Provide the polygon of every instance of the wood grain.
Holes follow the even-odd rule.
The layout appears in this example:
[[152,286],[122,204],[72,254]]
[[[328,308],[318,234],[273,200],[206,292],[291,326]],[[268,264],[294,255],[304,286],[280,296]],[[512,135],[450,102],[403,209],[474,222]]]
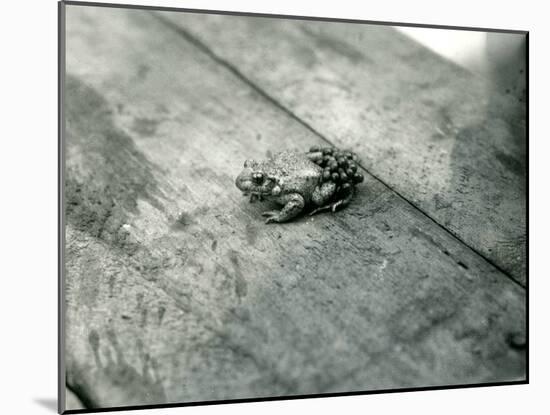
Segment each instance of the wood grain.
[[[162,17],[198,40],[217,56],[332,143],[352,147],[361,154],[365,167],[443,226],[524,285],[526,276],[526,153],[525,104],[509,91],[515,86],[503,87],[497,71],[490,82],[446,61],[387,26],[180,13],[158,13]],[[503,34],[499,36],[523,36]]]
[[519,380],[525,378],[525,290],[514,282],[369,174],[350,206],[338,214],[303,218],[285,225],[265,225],[260,217],[261,205],[247,203],[232,182],[246,158],[261,158],[270,152],[322,143],[320,138],[187,40],[146,11],[67,6],[66,137],[66,316],[67,382],[88,406],[99,407],[244,398]]

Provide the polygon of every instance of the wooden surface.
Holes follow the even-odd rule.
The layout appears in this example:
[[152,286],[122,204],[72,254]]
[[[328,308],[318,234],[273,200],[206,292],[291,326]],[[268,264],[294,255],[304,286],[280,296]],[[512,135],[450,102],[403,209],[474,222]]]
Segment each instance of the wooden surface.
[[[505,271],[500,270],[404,198],[394,191],[368,172],[358,194],[349,207],[335,215],[324,214],[281,225],[263,225],[260,206],[244,199],[233,184],[245,158],[261,158],[276,151],[325,143],[290,109],[277,105],[263,89],[256,88],[190,38],[151,12],[75,6],[67,6],[66,77],[65,85],[66,119],[66,316],[67,384],[86,406],[97,407],[244,398],[519,380],[525,379],[525,289]],[[367,156],[365,167],[375,166],[371,149],[351,133],[345,145]],[[408,42],[392,31],[385,33],[387,46],[381,51],[391,56]],[[337,123],[315,126],[323,135],[343,145],[344,136],[334,136]],[[416,184],[422,197],[428,186],[418,178],[409,180],[411,194]],[[433,57],[437,70],[465,75]],[[311,112],[316,114],[320,101],[311,97]],[[313,37],[308,47],[324,50]],[[296,62],[279,55],[295,71]],[[383,125],[386,116],[380,112],[377,126]],[[242,74],[251,67],[243,57]],[[432,105],[438,106],[439,95],[434,92]],[[416,128],[411,119],[401,127]],[[347,51],[344,39],[336,49]],[[406,146],[399,158],[406,164]],[[250,49],[250,60],[260,58]],[[420,147],[410,157],[421,157]],[[425,166],[434,154],[427,152]],[[489,226],[485,218],[477,226]],[[305,111],[306,103],[295,101]],[[270,62],[277,62],[276,50]]]
[[469,74],[466,70],[447,62],[386,26],[304,21],[179,13],[159,13],[163,18],[183,30],[183,34],[192,37],[312,128],[321,136],[338,145],[353,147],[362,157],[365,168],[432,218],[523,284],[526,276],[525,171],[525,104],[509,93],[515,85],[493,87],[493,82]]

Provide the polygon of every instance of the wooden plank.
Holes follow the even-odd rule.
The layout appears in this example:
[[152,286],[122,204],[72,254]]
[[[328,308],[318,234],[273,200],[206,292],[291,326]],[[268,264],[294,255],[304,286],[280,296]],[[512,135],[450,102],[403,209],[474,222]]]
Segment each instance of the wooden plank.
[[495,85],[446,61],[387,26],[177,13],[163,13],[163,17],[192,35],[285,107],[333,143],[355,148],[361,155],[366,168],[468,244],[524,284],[526,276],[526,200],[525,103],[517,100],[517,94],[504,95],[516,85],[500,86],[498,72],[494,74]]
[[303,218],[285,225],[265,225],[259,215],[261,206],[248,203],[233,185],[245,158],[262,158],[266,153],[291,148],[301,149],[321,143],[321,139],[146,11],[67,6],[66,155],[66,317],[67,382],[89,406],[97,407],[244,398],[518,380],[525,378],[525,291],[368,174],[356,199],[342,212]]

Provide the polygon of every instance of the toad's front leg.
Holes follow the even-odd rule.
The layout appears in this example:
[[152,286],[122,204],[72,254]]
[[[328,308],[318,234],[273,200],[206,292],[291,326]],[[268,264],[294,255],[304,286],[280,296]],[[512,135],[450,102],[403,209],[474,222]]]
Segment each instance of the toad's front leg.
[[270,223],[275,222],[279,223],[288,221],[298,215],[303,209],[305,205],[305,200],[300,194],[296,193],[292,193],[281,197],[278,201],[285,206],[279,211],[268,211],[263,213],[262,215],[267,218],[265,223]]

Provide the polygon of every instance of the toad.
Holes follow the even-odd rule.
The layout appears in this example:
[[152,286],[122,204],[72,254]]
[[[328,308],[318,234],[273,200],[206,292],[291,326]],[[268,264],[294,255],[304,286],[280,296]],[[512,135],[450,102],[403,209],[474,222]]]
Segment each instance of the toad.
[[280,152],[265,160],[260,161],[252,160],[245,161],[243,169],[236,179],[236,186],[253,202],[266,200],[275,202],[283,206],[281,210],[271,210],[263,213],[266,223],[279,223],[289,221],[307,209],[312,208],[310,215],[325,211],[333,212],[348,205],[353,197],[356,185],[363,181],[363,176],[358,170],[357,155],[350,151],[345,151],[332,147],[323,148],[315,146],[305,153],[289,151]]

